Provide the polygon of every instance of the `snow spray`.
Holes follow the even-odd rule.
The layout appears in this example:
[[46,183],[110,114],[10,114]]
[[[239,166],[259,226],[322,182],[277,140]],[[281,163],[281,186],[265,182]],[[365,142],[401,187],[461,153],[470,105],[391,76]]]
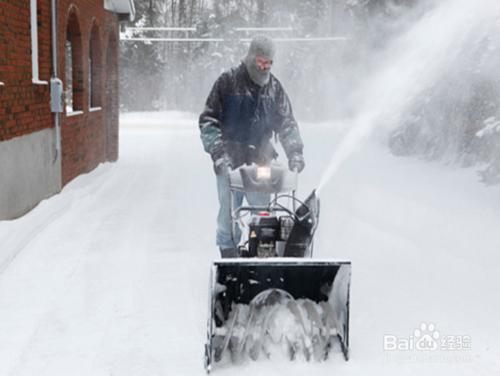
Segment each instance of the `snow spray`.
[[400,118],[410,104],[444,72],[454,64],[459,64],[461,55],[464,51],[464,45],[477,28],[485,22],[498,22],[500,15],[500,5],[498,0],[454,0],[440,1],[436,0],[428,11],[400,36],[387,46],[369,79],[362,83],[358,114],[350,121],[349,131],[336,150],[320,181],[317,191],[318,195],[343,164],[364,142],[377,127],[388,132],[399,125]]

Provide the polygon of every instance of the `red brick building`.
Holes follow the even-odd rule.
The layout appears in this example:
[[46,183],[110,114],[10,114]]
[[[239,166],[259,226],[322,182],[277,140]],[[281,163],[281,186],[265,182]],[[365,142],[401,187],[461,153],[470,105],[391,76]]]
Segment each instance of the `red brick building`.
[[34,207],[39,201],[60,191],[62,187],[77,176],[92,170],[100,163],[118,159],[118,66],[119,22],[134,16],[133,0],[0,0],[0,220],[18,217]]

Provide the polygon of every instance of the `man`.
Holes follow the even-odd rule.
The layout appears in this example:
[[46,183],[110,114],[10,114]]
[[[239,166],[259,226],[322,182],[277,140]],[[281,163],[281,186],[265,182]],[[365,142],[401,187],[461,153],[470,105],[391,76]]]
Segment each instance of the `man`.
[[[237,246],[241,236],[240,232],[233,235],[231,229],[231,208],[229,182],[227,175],[230,169],[236,168],[245,163],[263,165],[268,164],[278,156],[270,141],[273,135],[280,141],[287,156],[290,170],[302,171],[305,165],[303,155],[303,145],[297,123],[294,118],[289,98],[280,83],[270,72],[275,52],[275,46],[272,40],[263,36],[257,36],[251,42],[248,53],[241,64],[222,74],[216,81],[207,99],[205,108],[199,119],[201,138],[205,151],[211,155],[217,180],[218,195],[220,207],[217,220],[217,233],[216,240],[223,258],[238,256]],[[248,194],[247,201],[253,205],[268,205],[269,195],[257,194]],[[234,206],[242,205],[243,194],[236,194]]]

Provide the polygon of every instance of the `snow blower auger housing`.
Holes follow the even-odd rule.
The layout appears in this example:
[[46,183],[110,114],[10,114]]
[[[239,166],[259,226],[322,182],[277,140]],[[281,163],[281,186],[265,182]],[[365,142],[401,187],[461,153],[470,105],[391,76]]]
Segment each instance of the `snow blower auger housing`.
[[349,359],[349,293],[351,273],[351,263],[347,261],[323,260],[312,260],[314,234],[319,221],[319,200],[314,190],[304,202],[296,199],[297,174],[277,164],[265,167],[243,166],[229,174],[231,195],[236,191],[270,193],[272,198],[267,206],[249,206],[232,207],[233,235],[243,214],[250,214],[248,229],[248,240],[239,246],[240,258],[214,261],[211,269],[209,299],[209,313],[205,351],[205,368],[209,373],[216,363],[229,361],[236,363],[248,358],[255,360],[261,357],[271,358],[277,353],[286,355],[291,360],[298,358],[319,361],[326,360],[331,352],[337,350],[343,353],[345,360]]

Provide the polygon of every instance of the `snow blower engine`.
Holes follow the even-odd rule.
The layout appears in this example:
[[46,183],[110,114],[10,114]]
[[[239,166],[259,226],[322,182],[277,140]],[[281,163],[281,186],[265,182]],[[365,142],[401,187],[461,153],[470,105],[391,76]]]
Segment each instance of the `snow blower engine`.
[[240,258],[214,261],[211,269],[209,300],[209,313],[205,351],[205,368],[209,373],[215,364],[226,362],[238,363],[248,358],[255,360],[262,356],[270,358],[283,353],[292,360],[297,358],[320,361],[326,360],[336,348],[348,361],[349,353],[349,294],[351,267],[350,261],[313,260],[313,237],[319,221],[319,200],[314,190],[303,202],[295,197],[298,174],[276,163],[269,166],[246,165],[228,173],[232,204],[236,192],[269,194],[270,201],[266,206],[244,205],[231,208],[233,236],[243,217],[250,214],[246,239],[239,247]]

